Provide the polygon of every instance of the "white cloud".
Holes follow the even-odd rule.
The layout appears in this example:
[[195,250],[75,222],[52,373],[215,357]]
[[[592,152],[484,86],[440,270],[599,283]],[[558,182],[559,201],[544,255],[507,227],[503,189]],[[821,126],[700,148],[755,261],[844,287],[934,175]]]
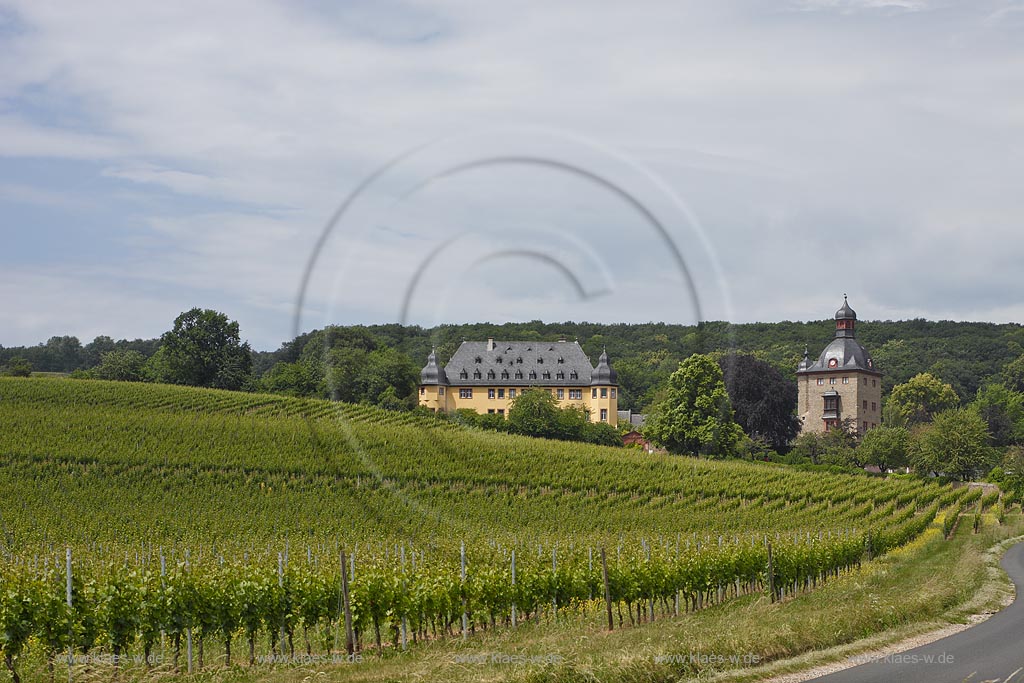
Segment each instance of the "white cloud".
[[[412,147],[446,135],[513,124],[532,124],[572,131],[622,150],[653,168],[696,210],[727,273],[738,320],[827,316],[842,290],[863,291],[865,318],[873,307],[890,315],[1011,315],[1024,286],[1004,280],[990,265],[1024,250],[1024,238],[1017,234],[1024,208],[1012,200],[1024,170],[1024,49],[1011,35],[1019,4],[867,0],[790,3],[771,8],[755,2],[522,5],[387,3],[297,6],[277,2],[72,4],[34,0],[12,3],[17,28],[0,36],[0,59],[17,67],[0,70],[0,154],[12,158],[93,160],[100,176],[145,199],[122,220],[132,225],[133,241],[111,245],[111,258],[85,278],[128,274],[140,282],[215,296],[259,332],[258,346],[276,346],[311,246],[337,203],[376,167]],[[627,296],[595,310],[609,320],[677,315],[656,294],[663,268],[644,269],[661,255],[630,214],[592,188],[535,174],[517,178],[484,172],[465,175],[380,221],[392,228],[349,246],[382,281],[345,315],[393,320],[388,273],[407,268],[442,235],[487,226],[550,226],[583,240],[606,240],[597,250],[608,263],[626,266],[616,284]],[[472,292],[471,313],[550,318],[573,309],[484,288]],[[46,200],[62,192],[58,182],[7,182],[0,202]],[[46,310],[57,326],[64,312],[58,303]],[[807,263],[820,265],[822,278],[807,278]],[[717,300],[706,315],[727,315]]]

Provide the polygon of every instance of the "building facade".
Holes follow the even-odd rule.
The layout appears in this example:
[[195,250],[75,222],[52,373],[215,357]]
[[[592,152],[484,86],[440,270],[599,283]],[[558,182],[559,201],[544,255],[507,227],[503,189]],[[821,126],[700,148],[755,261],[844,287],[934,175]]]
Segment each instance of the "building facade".
[[463,342],[446,365],[441,368],[433,350],[420,374],[419,404],[437,412],[449,412],[468,408],[482,414],[507,414],[513,400],[525,390],[536,388],[549,390],[562,407],[575,406],[585,408],[592,422],[604,422],[617,426],[618,389],[616,372],[611,366],[606,352],[602,353],[595,367],[577,342],[498,342],[489,338],[486,342]]
[[835,337],[825,348],[815,362],[811,361],[806,350],[797,370],[798,386],[798,412],[802,425],[802,431],[824,432],[831,428],[844,426],[862,433],[881,424],[881,373],[875,366],[870,354],[855,338],[857,317],[844,296],[843,306],[835,313],[836,328]]

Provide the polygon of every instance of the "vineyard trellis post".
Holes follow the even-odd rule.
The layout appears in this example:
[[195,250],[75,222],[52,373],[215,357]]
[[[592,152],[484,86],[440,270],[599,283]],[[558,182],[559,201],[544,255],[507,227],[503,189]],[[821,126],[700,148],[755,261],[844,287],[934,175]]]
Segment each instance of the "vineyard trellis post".
[[460,572],[462,587],[462,636],[463,640],[468,640],[468,615],[467,613],[468,603],[466,595],[466,558],[465,541],[460,543],[460,556],[461,572]]
[[602,574],[608,624],[608,630],[612,631],[614,627],[612,608],[612,604],[608,573],[606,551],[602,545],[601,553]]
[[512,593],[511,616],[511,624],[513,628],[517,628],[517,615],[516,592],[516,552],[514,547],[511,552],[511,579]]
[[345,553],[342,549],[340,558],[342,589],[342,597],[344,617],[344,623],[346,643],[346,653],[351,656],[354,652],[354,644],[353,624],[349,591],[349,583],[345,569]]
[[776,596],[774,574],[773,554],[771,541],[767,541],[767,558],[768,584],[772,602],[775,602]]
[[[69,617],[73,619],[72,586],[73,586],[72,571],[72,552],[70,546],[66,550],[66,603],[68,610]],[[72,683],[72,675],[74,632],[73,621],[69,621],[68,662],[68,683]]]

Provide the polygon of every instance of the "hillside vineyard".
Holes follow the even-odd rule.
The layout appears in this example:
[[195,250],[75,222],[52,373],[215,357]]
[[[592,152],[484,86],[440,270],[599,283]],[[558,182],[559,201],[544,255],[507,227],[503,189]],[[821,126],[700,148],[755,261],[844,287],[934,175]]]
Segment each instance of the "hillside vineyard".
[[[344,603],[350,604],[352,647],[406,647],[411,642],[514,626],[523,619],[556,619],[562,614],[607,613],[616,627],[706,606],[752,592],[784,594],[804,590],[918,537],[942,513],[978,496],[917,480],[809,473],[766,464],[703,461],[469,430],[435,418],[313,400],[153,385],[3,378],[0,382],[0,483],[5,539],[0,575],[0,599],[38,611],[26,646],[55,653],[69,645],[58,637],[74,621],[75,647],[110,652],[152,648],[162,629],[179,648],[185,634],[224,654],[236,640],[251,658],[258,651],[335,651],[345,645]],[[67,555],[72,558],[72,608],[66,607]]]

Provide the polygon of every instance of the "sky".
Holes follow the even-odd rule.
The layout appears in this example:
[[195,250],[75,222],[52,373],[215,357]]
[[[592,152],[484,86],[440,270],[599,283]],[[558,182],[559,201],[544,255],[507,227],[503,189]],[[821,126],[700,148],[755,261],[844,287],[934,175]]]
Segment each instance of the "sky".
[[272,350],[299,332],[327,324],[546,321],[647,322],[820,320],[833,314],[846,292],[861,318],[1024,321],[1024,1],[814,0],[623,3],[473,3],[376,1],[66,2],[0,0],[0,345],[36,344],[54,335],[150,339],[169,329],[176,314],[195,306],[226,312],[256,349]]

